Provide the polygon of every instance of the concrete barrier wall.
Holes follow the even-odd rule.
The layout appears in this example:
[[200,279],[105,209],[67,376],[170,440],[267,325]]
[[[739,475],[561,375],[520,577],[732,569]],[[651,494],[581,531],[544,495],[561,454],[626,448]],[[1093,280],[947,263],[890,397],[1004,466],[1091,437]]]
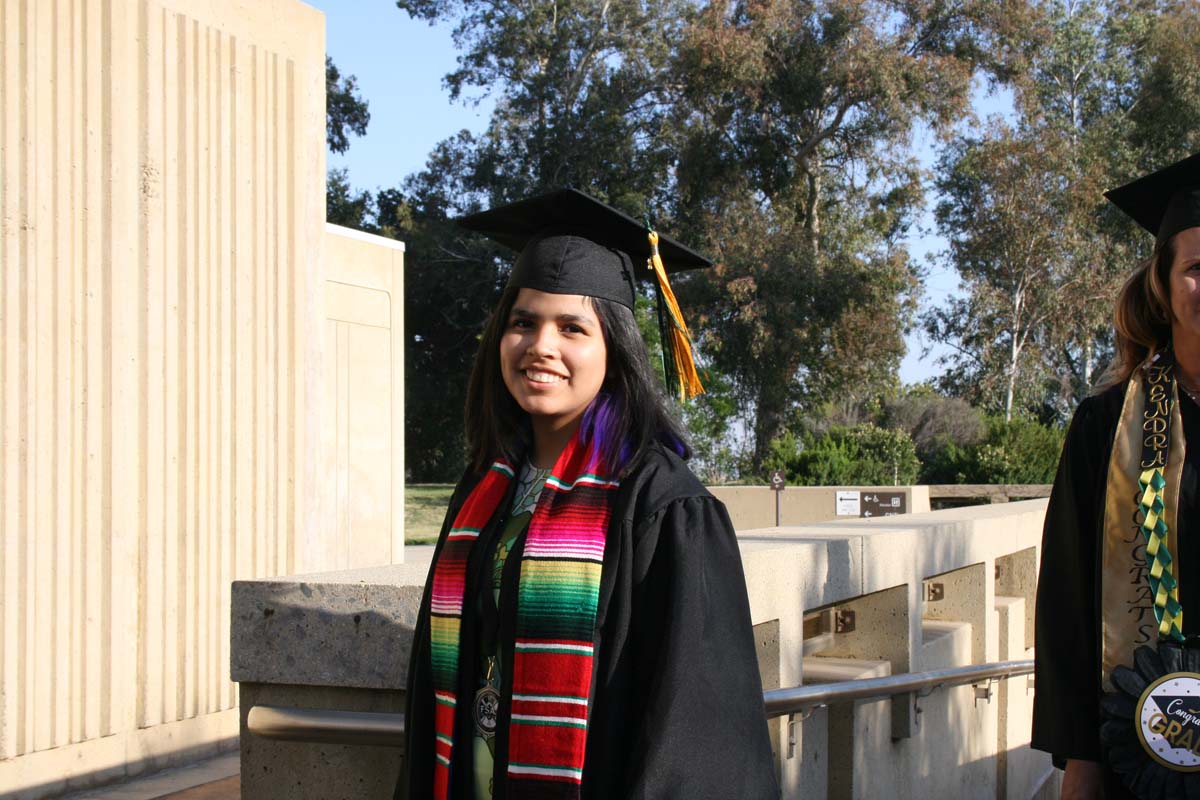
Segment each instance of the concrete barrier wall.
[[[857,518],[865,511],[870,512],[869,504],[863,505],[862,498],[882,493],[899,494],[903,497],[903,509],[907,514],[930,511],[928,486],[908,486],[869,487],[865,486],[788,487],[778,493],[766,486],[725,486],[709,487],[711,492],[726,505],[735,526],[739,531],[775,526],[778,502],[779,525],[797,525],[838,519]],[[857,494],[859,504],[856,509],[853,502],[839,506],[838,494]]]
[[[763,677],[768,688],[928,670],[957,665],[1032,657],[1032,611],[1045,500],[887,517],[738,531]],[[927,696],[848,704],[770,723],[784,795],[790,799],[944,797],[1025,798],[1052,795],[1058,783],[1047,756],[1028,749],[1032,691],[1030,681],[1023,677],[994,686],[990,697],[978,699],[972,686],[936,691]],[[410,549],[409,563],[381,568],[237,583],[234,587],[233,677],[240,682],[243,717],[252,703],[318,708],[402,710],[408,649],[430,548]],[[396,751],[269,741],[250,735],[242,725],[243,791],[263,800],[342,797],[345,786],[356,786],[354,797],[386,799],[400,765]],[[853,613],[853,628],[839,631],[831,620]]]
[[[1045,500],[889,517],[740,532],[754,622],[759,625],[779,612],[808,618],[808,638],[785,640],[779,658],[798,665],[802,683],[921,671],[972,663],[1032,657],[1032,613]],[[795,720],[797,743],[791,758],[783,751],[780,765],[786,797],[844,798],[968,796],[1026,798],[1055,785],[1048,757],[1028,749],[1031,697],[1026,678],[1008,683],[991,701],[975,703],[972,686],[947,690],[918,701],[912,698],[866,702],[815,713],[806,720]],[[840,610],[854,613],[854,630],[836,634],[830,621]],[[791,572],[790,558],[801,577],[788,596],[778,572]]]
[[314,525],[320,428],[324,163],[324,20],[318,12],[294,0],[0,0],[0,526],[0,795],[35,797],[195,755],[237,735],[237,695],[228,677],[231,580],[323,568],[324,533]]

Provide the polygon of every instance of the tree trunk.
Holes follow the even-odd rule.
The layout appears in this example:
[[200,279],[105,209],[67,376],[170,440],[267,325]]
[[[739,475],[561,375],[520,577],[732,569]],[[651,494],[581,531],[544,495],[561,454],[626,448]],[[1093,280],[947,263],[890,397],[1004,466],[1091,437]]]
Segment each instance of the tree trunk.
[[1093,383],[1092,379],[1093,365],[1095,356],[1094,347],[1094,336],[1088,335],[1085,340],[1084,345],[1084,351],[1082,383],[1083,385],[1081,394],[1082,396],[1076,399],[1077,401],[1090,394]]
[[819,213],[820,193],[820,174],[813,168],[807,175],[807,184],[808,192],[805,225],[809,241],[809,246],[814,258],[820,254],[820,217]]
[[786,392],[777,386],[762,386],[759,391],[754,426],[754,446],[752,467],[755,472],[761,473],[765,462],[770,454],[770,443],[786,431]]
[[1015,360],[1010,369],[1007,384],[1005,404],[1005,423],[1011,422],[1013,405],[1014,403],[1015,385],[1017,378],[1018,369]]

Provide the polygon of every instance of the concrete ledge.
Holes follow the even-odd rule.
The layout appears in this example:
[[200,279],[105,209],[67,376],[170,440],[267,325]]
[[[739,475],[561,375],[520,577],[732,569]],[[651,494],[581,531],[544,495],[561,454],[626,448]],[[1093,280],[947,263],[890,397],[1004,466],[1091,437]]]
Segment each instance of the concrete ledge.
[[365,569],[232,583],[231,677],[235,682],[399,690],[405,686],[412,636],[429,564],[410,563]]

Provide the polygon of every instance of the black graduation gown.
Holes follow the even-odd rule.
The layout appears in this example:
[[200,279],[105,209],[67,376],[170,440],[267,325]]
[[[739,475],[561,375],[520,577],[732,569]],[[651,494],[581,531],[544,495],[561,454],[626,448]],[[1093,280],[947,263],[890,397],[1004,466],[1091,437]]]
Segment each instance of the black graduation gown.
[[[764,711],[748,601],[737,542],[725,508],[701,485],[680,457],[657,445],[620,486],[610,526],[602,571],[597,620],[595,670],[582,789],[583,798],[775,799],[779,794]],[[472,789],[470,698],[474,696],[481,626],[488,616],[490,544],[502,526],[504,515],[500,511],[481,535],[468,564],[460,668],[461,675],[451,797],[470,798]],[[429,656],[428,612],[431,572],[415,631],[406,698],[406,755],[395,797],[416,800],[431,797],[433,757],[433,700]],[[518,571],[524,536],[519,538],[505,563],[499,634],[503,698],[510,698]],[[502,700],[496,752],[496,800],[504,798],[509,703]],[[438,553],[451,521],[480,476],[467,475],[455,490],[438,545]]]
[[[1081,402],[1067,434],[1046,515],[1036,609],[1036,668],[1032,747],[1051,753],[1060,767],[1066,759],[1103,761],[1099,739],[1101,683],[1100,608],[1102,539],[1109,463],[1126,387],[1121,384]],[[1198,507],[1197,484],[1200,473],[1200,409],[1180,391],[1182,420],[1187,443],[1177,516],[1177,531],[1171,532],[1186,634],[1200,631],[1200,522],[1196,515]],[[1135,645],[1130,643],[1129,662]],[[1134,513],[1131,497],[1129,513]]]

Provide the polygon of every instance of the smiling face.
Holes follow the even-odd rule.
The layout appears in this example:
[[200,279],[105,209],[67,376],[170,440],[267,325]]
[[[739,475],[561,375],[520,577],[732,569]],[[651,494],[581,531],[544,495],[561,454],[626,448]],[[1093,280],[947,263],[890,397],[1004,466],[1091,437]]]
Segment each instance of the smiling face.
[[522,287],[517,295],[499,346],[502,375],[505,385],[518,404],[532,419],[535,436],[541,431],[575,430],[586,409],[599,392],[606,375],[607,349],[600,323],[589,299],[581,295],[561,295]]
[[1193,227],[1184,230],[1175,235],[1171,242],[1174,255],[1170,272],[1170,298],[1172,317],[1172,336],[1177,348],[1181,345],[1194,352],[1200,345],[1200,227]]

